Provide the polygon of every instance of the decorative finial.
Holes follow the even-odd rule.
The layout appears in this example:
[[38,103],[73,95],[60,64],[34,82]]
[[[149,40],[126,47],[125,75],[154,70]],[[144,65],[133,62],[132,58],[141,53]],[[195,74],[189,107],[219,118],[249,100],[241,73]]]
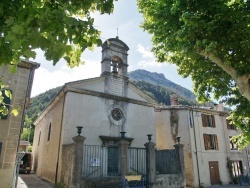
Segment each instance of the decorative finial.
[[80,137],[82,130],[82,128],[84,127],[80,126],[75,127],[77,128],[78,137],[79,135]]

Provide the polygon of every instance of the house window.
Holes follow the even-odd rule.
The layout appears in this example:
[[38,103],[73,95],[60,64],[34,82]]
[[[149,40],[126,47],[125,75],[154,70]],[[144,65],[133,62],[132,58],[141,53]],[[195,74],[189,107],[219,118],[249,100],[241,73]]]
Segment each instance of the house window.
[[232,164],[232,169],[234,177],[238,176],[242,174],[243,174],[243,170],[242,161],[233,161]]
[[51,123],[50,123],[48,131],[47,141],[51,140],[50,139],[51,129]]
[[203,127],[216,127],[215,122],[215,120],[214,115],[211,115],[201,114]]
[[40,143],[41,132],[40,130],[38,142],[38,147]]
[[230,149],[233,150],[238,150],[237,139],[235,142],[232,140],[232,136],[229,136],[230,144]]
[[[11,102],[12,95],[12,91],[7,89],[2,89],[1,91],[3,99],[3,101],[4,105],[2,104],[0,104],[0,108],[3,107],[3,106],[7,108],[9,111],[9,107]],[[0,119],[7,119],[8,115],[8,114],[5,113],[5,109],[4,112],[0,112]]]
[[227,124],[227,128],[230,130],[236,130],[236,126],[232,124],[231,125],[229,120],[226,120]]
[[218,147],[218,142],[217,135],[215,134],[203,134],[204,140],[205,151],[206,150],[216,150],[220,149]]

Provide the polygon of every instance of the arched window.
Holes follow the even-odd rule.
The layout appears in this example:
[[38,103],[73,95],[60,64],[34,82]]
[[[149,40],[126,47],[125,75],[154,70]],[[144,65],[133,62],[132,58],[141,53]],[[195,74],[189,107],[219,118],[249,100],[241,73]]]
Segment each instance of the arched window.
[[50,123],[48,131],[48,135],[47,140],[48,142],[50,140],[51,128],[51,123]]
[[121,65],[122,61],[120,57],[116,56],[112,56],[111,61],[111,66],[113,67],[112,70],[113,73],[118,73],[118,72],[121,67]]

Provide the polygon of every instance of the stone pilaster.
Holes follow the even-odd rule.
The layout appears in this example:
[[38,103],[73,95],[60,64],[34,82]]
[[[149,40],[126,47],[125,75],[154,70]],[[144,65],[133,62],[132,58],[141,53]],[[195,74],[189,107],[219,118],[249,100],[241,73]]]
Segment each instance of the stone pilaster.
[[184,157],[184,153],[183,149],[184,145],[182,144],[175,144],[174,146],[176,150],[178,150],[179,155],[180,167],[180,171],[182,175],[183,180],[181,186],[184,187],[185,187],[186,183],[185,174],[185,168]]
[[80,136],[76,136],[72,138],[74,142],[73,156],[73,160],[72,162],[73,166],[72,175],[72,184],[74,188],[80,188],[80,184],[82,176],[83,157],[83,148],[84,140],[87,138]]
[[156,180],[156,172],[155,155],[155,143],[154,143],[150,141],[143,145],[146,147],[146,163],[147,177],[147,181],[151,186]]
[[128,171],[128,163],[127,165],[128,157],[128,150],[129,142],[126,140],[121,140],[118,145],[119,147],[119,162],[118,171],[119,175],[123,176],[127,175]]

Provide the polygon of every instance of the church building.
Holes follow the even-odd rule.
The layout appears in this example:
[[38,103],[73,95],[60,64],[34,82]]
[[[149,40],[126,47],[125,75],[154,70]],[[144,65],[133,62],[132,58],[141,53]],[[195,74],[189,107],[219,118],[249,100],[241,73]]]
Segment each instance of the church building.
[[[62,146],[73,142],[72,138],[77,135],[77,127],[83,127],[82,134],[86,139],[83,145],[110,146],[116,146],[121,138],[121,132],[126,132],[125,138],[129,143],[129,147],[143,147],[147,140],[147,134],[152,134],[152,142],[155,142],[155,126],[154,107],[157,103],[147,95],[130,83],[127,75],[128,63],[128,46],[117,38],[111,38],[105,41],[102,46],[101,73],[100,77],[82,80],[66,83],[47,107],[34,122],[35,128],[33,147],[33,154],[34,160],[33,167],[35,174],[51,182],[60,182],[62,165],[66,162],[61,160],[63,159]],[[99,166],[101,162],[102,158],[94,158],[92,162],[92,166]],[[106,168],[102,170],[102,176],[108,175],[110,172],[109,162]],[[114,160],[110,154],[107,154],[107,161]]]

